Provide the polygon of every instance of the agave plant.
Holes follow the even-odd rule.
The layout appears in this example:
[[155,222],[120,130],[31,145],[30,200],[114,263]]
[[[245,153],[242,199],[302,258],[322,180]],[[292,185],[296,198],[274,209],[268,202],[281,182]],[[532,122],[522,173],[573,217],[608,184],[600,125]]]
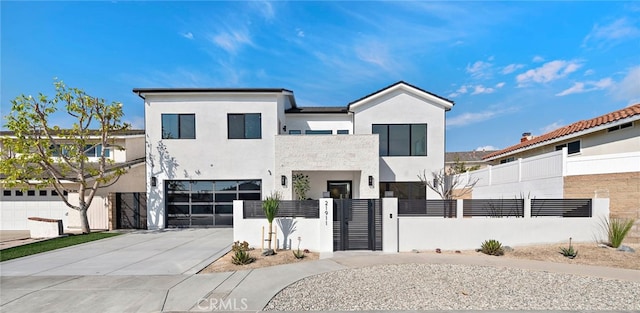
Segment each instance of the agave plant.
[[481,245],[481,249],[479,250],[483,253],[490,255],[500,256],[504,254],[504,249],[503,251],[502,245],[499,241],[492,239],[484,241]]
[[271,250],[271,246],[273,230],[273,221],[276,216],[278,212],[280,199],[281,198],[279,193],[275,192],[270,195],[264,199],[262,204],[263,210],[268,221],[268,235],[267,239],[268,245],[268,249]]

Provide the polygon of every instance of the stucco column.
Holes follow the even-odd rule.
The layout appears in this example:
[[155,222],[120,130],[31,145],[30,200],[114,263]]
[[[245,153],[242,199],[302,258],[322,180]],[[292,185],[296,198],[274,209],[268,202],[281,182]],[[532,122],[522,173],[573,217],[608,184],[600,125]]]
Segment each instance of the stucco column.
[[382,198],[382,248],[383,252],[388,253],[398,253],[398,198]]
[[333,256],[333,199],[329,198],[321,198],[318,203],[319,203],[318,242],[320,258],[329,258]]

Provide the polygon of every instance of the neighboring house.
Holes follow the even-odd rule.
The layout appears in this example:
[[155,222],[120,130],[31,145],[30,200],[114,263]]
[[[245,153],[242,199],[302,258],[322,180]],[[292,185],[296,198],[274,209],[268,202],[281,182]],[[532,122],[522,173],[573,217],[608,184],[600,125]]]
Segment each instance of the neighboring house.
[[[145,152],[145,141],[144,130],[128,130],[115,133],[112,137],[114,143],[109,147],[105,148],[100,145],[88,146],[85,152],[90,163],[97,161],[102,149],[106,149],[105,155],[115,162],[109,168],[127,168],[127,173],[121,176],[115,181],[109,183],[98,190],[87,213],[91,229],[111,229],[116,228],[115,214],[113,201],[115,197],[109,200],[109,196],[119,192],[145,192],[145,172],[144,168]],[[29,188],[6,188],[0,184],[0,230],[27,230],[27,217],[37,217],[57,219],[62,219],[64,228],[80,228],[80,220],[77,211],[67,207],[57,194],[53,187],[41,189]],[[66,188],[64,192],[69,198],[69,202],[77,204],[78,200],[77,187],[70,178],[64,184]],[[0,137],[11,137],[14,133],[7,131],[1,131]],[[0,142],[0,152],[2,147]]]
[[516,197],[559,198],[610,198],[610,207],[611,217],[636,218],[638,222],[629,237],[631,241],[640,241],[640,185],[640,103],[587,120],[580,121],[538,136],[533,136],[529,133],[524,134],[519,143],[485,156],[484,160],[494,165],[484,169],[473,172],[469,175],[480,179],[473,191],[473,198],[511,198]]
[[292,91],[285,89],[251,88],[139,88],[133,89],[145,102],[145,126],[147,138],[147,158],[148,228],[232,225],[233,200],[259,200],[274,192],[280,193],[283,199],[296,199],[292,187],[292,175],[299,173],[308,174],[311,189],[306,196],[315,199],[325,196],[340,198],[378,199],[385,191],[394,191],[398,198],[429,198],[417,175],[424,170],[433,171],[444,167],[445,112],[453,108],[453,102],[404,82],[398,82],[341,107],[298,107]]
[[471,168],[480,169],[486,167],[489,163],[483,159],[484,157],[496,151],[494,150],[487,151],[483,150],[479,151],[478,150],[474,151],[450,152],[445,152],[445,169],[449,170],[451,168],[460,163],[464,164],[465,168]]

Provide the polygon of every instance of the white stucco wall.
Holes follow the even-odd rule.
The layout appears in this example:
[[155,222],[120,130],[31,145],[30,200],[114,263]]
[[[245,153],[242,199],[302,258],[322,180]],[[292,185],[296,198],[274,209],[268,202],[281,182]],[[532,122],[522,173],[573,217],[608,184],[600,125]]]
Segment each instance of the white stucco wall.
[[[148,229],[165,228],[164,180],[214,180],[255,179],[261,180],[263,197],[274,189],[274,175],[274,139],[278,132],[278,107],[284,107],[283,95],[275,93],[213,93],[201,94],[177,94],[147,95],[145,102],[146,109],[145,124],[147,140]],[[174,113],[195,114],[196,139],[161,139],[161,117],[162,113]],[[227,118],[228,113],[261,113],[262,139],[228,139]],[[157,178],[157,186],[153,187],[149,185],[152,176]]]
[[437,104],[430,103],[426,100],[409,93],[398,90],[377,98],[353,108],[354,114],[354,133],[359,134],[372,134],[372,124],[427,124],[427,156],[421,157],[414,156],[410,157],[398,156],[380,158],[380,181],[385,182],[415,182],[419,181],[417,175],[426,169],[428,173],[442,169],[444,165],[445,137],[445,109]]
[[[27,196],[26,190],[22,196],[15,196],[15,189],[10,189],[0,188],[0,230],[27,230],[27,217],[38,217],[54,219],[61,219],[65,228],[68,224],[67,217],[67,206],[60,200],[58,196],[51,196],[51,189],[46,189],[48,196],[40,196],[37,189],[34,196]],[[3,196],[4,190],[11,190],[12,196]]]
[[332,130],[332,134],[337,134],[337,130],[348,130],[350,135],[353,133],[352,120],[352,114],[297,114],[286,114],[287,132],[290,130],[300,130],[304,136],[305,130]]

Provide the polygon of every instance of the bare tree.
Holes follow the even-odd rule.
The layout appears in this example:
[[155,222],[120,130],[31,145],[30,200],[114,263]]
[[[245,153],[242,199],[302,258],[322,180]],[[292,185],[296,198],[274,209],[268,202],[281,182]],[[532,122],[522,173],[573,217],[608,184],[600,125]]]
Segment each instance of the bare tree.
[[426,170],[417,175],[422,184],[435,192],[444,200],[458,199],[471,192],[474,187],[480,178],[472,178],[466,181],[458,174],[451,170],[447,171],[444,169],[441,170],[432,172],[429,175]]

